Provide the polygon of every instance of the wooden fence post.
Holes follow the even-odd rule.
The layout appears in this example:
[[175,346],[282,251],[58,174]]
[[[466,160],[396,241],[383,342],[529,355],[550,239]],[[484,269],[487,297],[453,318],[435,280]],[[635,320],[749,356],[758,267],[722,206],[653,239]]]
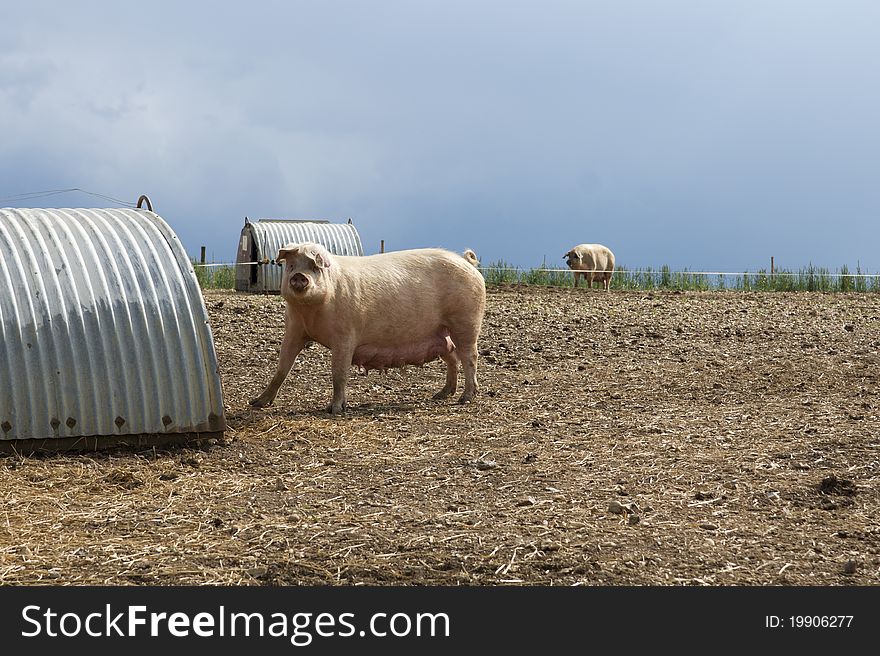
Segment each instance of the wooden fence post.
[[205,246],[201,246],[200,257],[200,263],[204,265],[206,262],[206,248]]
[[380,253],[384,253],[385,252],[385,248],[384,243],[385,245],[384,239],[380,241]]

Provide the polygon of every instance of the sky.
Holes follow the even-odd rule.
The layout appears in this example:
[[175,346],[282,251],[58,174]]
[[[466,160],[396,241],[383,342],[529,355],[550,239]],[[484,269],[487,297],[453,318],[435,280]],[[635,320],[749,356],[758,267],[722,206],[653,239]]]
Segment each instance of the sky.
[[340,0],[269,2],[0,2],[0,207],[116,207],[120,204],[77,192],[25,201],[9,200],[23,193],[76,187],[132,202],[145,193],[193,256],[206,245],[209,261],[232,262],[244,216],[354,221],[367,252],[434,246],[475,250],[484,264],[501,260],[516,266],[564,266],[562,254],[580,242],[603,243],[613,250],[620,266],[742,272],[775,266],[794,269],[810,265],[880,271],[880,37],[880,3],[873,0],[734,0],[496,1]]

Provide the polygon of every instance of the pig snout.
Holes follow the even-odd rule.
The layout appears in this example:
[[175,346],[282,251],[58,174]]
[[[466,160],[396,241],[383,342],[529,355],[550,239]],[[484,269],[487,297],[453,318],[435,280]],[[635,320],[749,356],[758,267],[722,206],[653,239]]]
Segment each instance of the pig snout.
[[305,290],[310,283],[308,277],[301,273],[297,272],[292,275],[290,281],[290,287],[296,292],[301,292]]

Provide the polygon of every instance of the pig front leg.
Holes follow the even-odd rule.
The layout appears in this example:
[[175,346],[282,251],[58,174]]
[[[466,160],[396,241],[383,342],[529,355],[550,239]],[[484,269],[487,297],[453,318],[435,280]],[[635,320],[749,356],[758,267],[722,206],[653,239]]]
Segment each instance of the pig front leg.
[[285,333],[280,350],[279,359],[275,374],[269,384],[261,394],[249,402],[251,406],[261,408],[272,404],[280,387],[288,374],[296,358],[306,345],[307,338],[301,327],[292,321],[288,321],[285,329]]
[[331,364],[333,387],[333,398],[331,403],[326,410],[333,415],[339,415],[344,414],[347,406],[346,401],[346,388],[355,348],[349,345],[339,345],[331,349]]

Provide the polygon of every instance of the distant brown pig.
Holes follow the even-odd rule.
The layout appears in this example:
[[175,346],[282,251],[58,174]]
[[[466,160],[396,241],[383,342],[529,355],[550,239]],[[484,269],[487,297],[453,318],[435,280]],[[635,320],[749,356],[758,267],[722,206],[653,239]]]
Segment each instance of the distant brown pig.
[[273,402],[296,357],[308,342],[317,342],[332,350],[333,397],[328,411],[336,416],[346,410],[346,387],[351,365],[382,370],[410,365],[419,365],[440,357],[447,365],[446,384],[433,398],[442,400],[456,391],[459,360],[464,374],[464,390],[459,399],[462,404],[473,399],[477,390],[477,344],[485,308],[485,285],[483,277],[462,255],[441,249],[418,249],[355,257],[331,255],[321,244],[288,244],[278,252],[277,262],[284,262],[280,292],[286,302],[285,331],[276,372],[266,389],[249,403],[259,408]]
[[601,281],[606,292],[610,289],[610,282],[615,264],[614,254],[606,246],[599,244],[580,244],[572,249],[563,256],[566,260],[569,268],[573,270],[574,286],[578,287],[579,276],[584,276],[590,289],[594,281]]

